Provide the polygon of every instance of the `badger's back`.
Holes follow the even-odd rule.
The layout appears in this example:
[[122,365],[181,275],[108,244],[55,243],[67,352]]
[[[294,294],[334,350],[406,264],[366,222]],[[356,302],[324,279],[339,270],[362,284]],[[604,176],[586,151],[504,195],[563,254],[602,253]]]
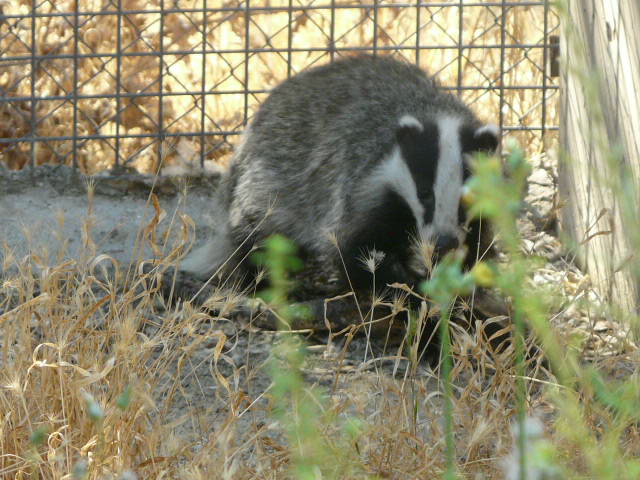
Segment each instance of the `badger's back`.
[[[418,68],[386,57],[359,56],[343,59],[331,64],[309,70],[286,81],[273,90],[254,117],[233,160],[230,178],[230,231],[237,241],[257,231],[259,238],[276,232],[287,235],[307,249],[321,251],[330,247],[326,233],[331,232],[344,236],[357,219],[357,201],[354,197],[378,164],[388,157],[394,147],[399,119],[407,115],[423,123],[432,122],[442,115],[461,117],[465,123],[476,124],[475,116],[457,98],[438,89],[433,80]],[[264,218],[270,206],[273,213]]]

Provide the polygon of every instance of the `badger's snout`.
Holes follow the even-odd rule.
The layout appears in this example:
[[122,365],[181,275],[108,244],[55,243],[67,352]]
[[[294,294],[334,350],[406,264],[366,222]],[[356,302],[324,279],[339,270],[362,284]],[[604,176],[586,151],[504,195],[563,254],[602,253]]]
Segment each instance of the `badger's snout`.
[[458,248],[460,243],[457,237],[451,234],[441,234],[436,237],[434,248],[434,254],[436,258],[441,258],[445,255],[450,251]]
[[406,260],[405,266],[407,271],[415,278],[422,280],[427,279],[435,264],[440,260],[448,253],[460,247],[462,241],[462,237],[453,233],[443,233],[437,234],[431,234],[413,238],[410,253]]

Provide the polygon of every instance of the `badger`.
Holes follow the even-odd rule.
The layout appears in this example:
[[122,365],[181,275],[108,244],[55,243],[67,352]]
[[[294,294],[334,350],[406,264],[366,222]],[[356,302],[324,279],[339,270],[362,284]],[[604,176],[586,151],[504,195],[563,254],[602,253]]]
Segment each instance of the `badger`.
[[[182,264],[182,270],[199,278],[207,278],[214,273],[235,268],[248,252],[271,234],[282,234],[295,242],[305,255],[334,260],[354,288],[380,287],[396,282],[414,285],[425,276],[424,262],[417,261],[416,241],[433,246],[436,258],[466,243],[468,265],[489,248],[487,229],[477,220],[468,220],[461,204],[463,185],[470,174],[469,159],[475,152],[493,152],[498,146],[498,133],[495,127],[483,124],[461,100],[438,87],[436,81],[416,66],[385,56],[360,55],[341,59],[329,64],[307,70],[288,79],[275,88],[261,106],[243,134],[221,188],[219,201],[225,216],[215,233],[202,248],[191,253]],[[377,264],[373,276],[361,260],[370,253]]]

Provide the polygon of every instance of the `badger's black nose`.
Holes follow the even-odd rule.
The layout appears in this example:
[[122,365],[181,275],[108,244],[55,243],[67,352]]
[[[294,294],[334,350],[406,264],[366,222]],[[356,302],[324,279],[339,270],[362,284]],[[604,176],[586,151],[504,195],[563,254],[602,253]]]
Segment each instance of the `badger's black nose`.
[[443,256],[450,251],[458,247],[459,245],[458,239],[454,235],[446,234],[439,234],[436,240],[435,247],[435,252],[438,257],[442,257]]

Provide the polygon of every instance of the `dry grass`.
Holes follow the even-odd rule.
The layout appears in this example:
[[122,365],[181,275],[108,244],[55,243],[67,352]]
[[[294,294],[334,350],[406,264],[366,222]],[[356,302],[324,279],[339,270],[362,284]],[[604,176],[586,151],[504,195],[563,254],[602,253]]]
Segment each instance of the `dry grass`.
[[[29,135],[31,115],[35,114],[39,136],[72,136],[74,113],[73,94],[77,92],[77,135],[141,135],[137,138],[122,138],[119,143],[121,162],[128,161],[140,171],[153,172],[158,168],[158,142],[149,136],[158,133],[160,124],[169,135],[204,131],[242,131],[244,120],[244,90],[250,90],[247,106],[249,118],[266,95],[264,91],[302,69],[329,61],[328,45],[332,19],[328,8],[296,10],[292,14],[291,44],[295,50],[289,58],[287,52],[255,52],[245,57],[243,49],[287,49],[289,42],[289,12],[260,10],[261,6],[286,7],[289,1],[254,2],[246,38],[245,12],[241,9],[206,13],[206,48],[238,52],[208,54],[203,66],[202,41],[203,13],[168,13],[162,18],[164,35],[160,35],[160,14],[135,13],[121,16],[121,62],[110,56],[117,52],[117,20],[115,4],[92,0],[79,1],[78,54],[91,56],[78,59],[78,79],[74,81],[74,60],[68,57],[75,52],[73,16],[47,16],[37,19],[34,48],[31,39],[30,1],[18,0],[0,3],[4,15],[25,15],[0,24],[0,55],[19,59],[0,63],[0,86],[10,100],[0,104],[0,138],[17,138]],[[501,52],[499,48],[481,48],[501,44],[500,7],[465,7],[461,32],[456,1],[449,7],[421,7],[419,39],[416,35],[417,8],[393,6],[393,1],[382,1],[377,12],[376,46],[415,63],[415,50],[393,50],[397,47],[444,46],[449,48],[420,51],[419,64],[437,77],[444,86],[456,86],[459,73],[462,86],[480,88],[462,91],[462,97],[488,122],[499,123]],[[542,85],[543,48],[506,48],[504,62],[504,125],[516,127],[536,127],[542,124],[542,91],[511,87]],[[354,6],[335,10],[335,49],[359,48],[374,45],[373,10],[357,7],[370,1],[336,2],[337,6]],[[505,27],[507,44],[540,45],[543,41],[543,7],[521,5],[508,10]],[[112,167],[115,159],[115,139],[95,139],[79,141],[75,152],[81,169],[89,173]],[[199,137],[169,137],[163,144],[162,158],[168,163],[189,164],[200,160],[201,143]],[[72,162],[73,141],[46,140],[37,144],[35,164]],[[238,136],[205,135],[205,160],[219,161],[227,158]],[[19,168],[30,162],[29,142],[0,145],[0,160],[11,168]],[[39,55],[60,56],[39,61],[34,88],[36,96],[45,97],[37,102],[33,112],[31,101],[10,99],[31,96],[31,49]],[[512,133],[531,154],[543,148],[539,130]],[[41,2],[37,14],[73,13],[74,1]],[[558,124],[555,89],[547,92],[546,126]],[[126,0],[121,5],[124,10],[158,10],[159,1]],[[202,8],[202,1],[165,2],[165,8]],[[204,91],[216,93],[206,97],[204,125],[201,118],[200,95],[179,95],[186,92]],[[293,7],[329,5],[326,1],[294,0]],[[241,0],[225,0],[214,7],[243,7]],[[465,50],[458,65],[458,42],[479,47]],[[160,80],[160,56],[151,53],[163,49],[163,76]],[[244,62],[248,61],[249,82],[245,85]],[[549,30],[557,28],[557,19],[552,14]],[[107,96],[118,93],[125,95],[119,102]],[[105,11],[105,15],[82,15],[94,11]]]
[[[24,259],[5,257],[0,307],[2,354],[0,374],[0,410],[2,414],[0,437],[0,478],[62,478],[74,471],[85,471],[88,478],[109,478],[131,470],[141,478],[287,478],[289,449],[282,437],[281,427],[271,419],[270,383],[263,366],[275,334],[255,331],[249,323],[229,320],[229,312],[238,298],[231,294],[213,295],[221,312],[213,317],[186,304],[165,312],[149,278],[121,265],[110,271],[103,270],[113,259],[96,255],[89,236],[79,260],[46,266],[35,253]],[[363,428],[346,450],[340,452],[358,479],[374,474],[384,478],[434,478],[443,468],[440,387],[436,374],[423,365],[411,364],[393,349],[363,361],[363,340],[346,341],[339,335],[328,345],[315,346],[303,369],[309,382],[326,386],[325,415],[336,419],[320,431],[330,444],[338,444],[345,415],[358,416]],[[501,469],[499,461],[511,446],[509,427],[514,411],[514,366],[508,355],[491,356],[482,335],[457,332],[455,380],[455,420],[461,472],[494,478]],[[532,410],[547,404],[536,381],[529,383]]]
[[[284,334],[257,330],[249,320],[233,318],[230,313],[239,300],[235,292],[214,292],[207,303],[220,311],[214,315],[185,303],[166,309],[149,276],[140,274],[140,265],[115,265],[113,259],[98,253],[89,234],[90,215],[84,236],[85,249],[74,260],[59,262],[65,251],[44,253],[35,246],[28,257],[16,258],[5,248],[0,295],[0,417],[0,478],[71,478],[126,478],[134,472],[139,478],[248,479],[290,478],[291,447],[285,439],[282,423],[274,420],[272,382],[264,367],[275,339]],[[369,340],[349,329],[327,343],[311,341],[312,347],[302,370],[308,384],[324,389],[324,402],[305,387],[301,397],[317,404],[324,420],[318,433],[342,478],[439,478],[444,469],[442,386],[438,373],[393,345]],[[518,376],[511,351],[493,355],[480,326],[477,331],[454,330],[453,414],[458,470],[466,478],[503,478],[503,460],[514,446],[510,430],[518,405],[515,395]],[[527,412],[543,418],[556,455],[578,473],[590,462],[578,441],[562,432],[564,417],[554,424],[558,406],[551,401],[564,389],[548,371],[533,363],[525,378]],[[590,435],[615,423],[615,411],[601,407],[596,391],[578,389]],[[626,374],[621,366],[630,352],[593,358],[594,364],[620,377]],[[640,432],[630,426],[623,446],[630,456],[640,450]],[[141,241],[159,242],[158,217],[142,228]],[[174,262],[181,242],[187,242],[187,227],[177,245],[156,246],[167,253],[164,263]],[[344,426],[350,418],[359,418],[357,430],[345,439]],[[584,286],[573,292],[558,311],[562,312],[584,293]],[[580,348],[581,343],[566,337],[564,347]],[[355,331],[366,332],[371,319],[367,318]]]

